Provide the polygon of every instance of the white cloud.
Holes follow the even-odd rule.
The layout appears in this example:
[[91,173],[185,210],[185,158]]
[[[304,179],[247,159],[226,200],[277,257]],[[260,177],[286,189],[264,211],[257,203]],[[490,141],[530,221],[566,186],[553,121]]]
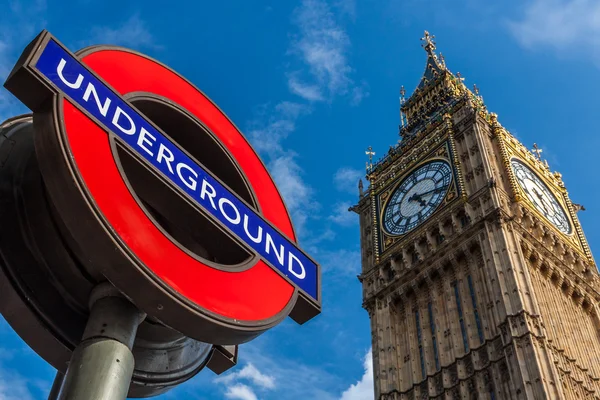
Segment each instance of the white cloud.
[[345,391],[343,393],[340,400],[372,400],[374,397],[373,366],[372,357],[372,350],[369,350],[364,359],[364,373],[360,381],[352,385]]
[[567,53],[574,52],[590,54],[596,62],[600,64],[600,3],[595,0],[529,0],[523,8],[522,14],[519,18],[508,23],[509,30],[525,48],[543,47],[551,48],[560,53]]
[[[352,69],[349,64],[347,57],[350,47],[350,39],[325,0],[303,0],[300,6],[294,10],[293,21],[298,30],[287,52],[298,57],[303,64],[303,68],[291,68],[287,73],[288,91],[311,103],[327,100],[339,95],[349,96],[351,105],[357,105],[368,93],[366,84],[356,85],[351,77]],[[305,182],[297,153],[283,149],[282,142],[296,130],[298,118],[313,111],[311,106],[297,102],[283,101],[273,107],[266,104],[249,125],[249,137],[256,150],[267,159],[267,165],[287,205],[299,237],[306,237],[305,226],[307,222],[320,208],[320,204],[315,198],[313,188]],[[338,0],[333,5],[340,15],[354,18],[356,14],[356,5],[354,0]],[[333,220],[344,223],[339,215]]]
[[349,167],[340,167],[335,173],[333,179],[335,186],[337,190],[346,192],[352,194],[358,195],[358,180],[365,176],[365,172],[360,170]]
[[[295,38],[289,51],[298,57],[308,68],[305,74],[305,79],[301,82],[298,77],[300,70],[288,75],[288,86],[292,92],[307,100],[312,101],[330,99],[338,95],[345,95],[350,94],[352,103],[357,104],[367,94],[364,88],[359,92],[353,91],[355,84],[351,76],[353,70],[348,61],[348,55],[351,43],[345,30],[338,22],[327,2],[320,0],[303,0],[301,5],[294,11],[294,21],[299,30],[299,34]],[[343,13],[355,13],[354,2],[347,0],[336,3]]]
[[307,84],[299,80],[296,73],[288,75],[288,86],[291,92],[307,100],[312,101],[320,101],[324,100],[324,99],[321,93],[321,90],[318,85],[314,84]]
[[250,130],[248,135],[254,148],[267,159],[267,167],[281,194],[291,215],[297,234],[303,236],[305,225],[310,215],[321,206],[315,199],[313,188],[304,181],[303,171],[298,162],[298,156],[294,151],[284,150],[282,143],[296,128],[297,119],[301,116],[311,112],[310,107],[294,102],[283,101],[273,107],[266,105],[262,106],[256,119],[249,123]]
[[368,97],[369,97],[370,93],[368,91],[368,87],[364,82],[362,86],[360,86],[354,87],[351,92],[350,104],[354,106],[355,106],[359,105],[362,101],[364,99]]
[[253,364],[249,363],[243,368],[239,371],[230,373],[230,374],[215,379],[216,382],[226,383],[230,383],[238,380],[245,379],[251,382],[255,385],[268,389],[275,389],[275,380],[273,376],[268,375],[261,373]]
[[337,224],[344,226],[350,226],[354,225],[358,223],[358,215],[347,210],[351,207],[351,203],[347,202],[336,203],[334,207],[333,214],[327,218]]
[[[294,359],[289,358],[282,354],[276,355],[278,347],[273,344],[271,339],[264,336],[241,347],[240,357],[247,360],[251,360],[257,371],[269,371],[268,375],[261,373],[257,374],[246,366],[241,371],[231,373],[224,377],[215,378],[215,381],[225,385],[227,398],[239,400],[254,400],[259,398],[280,399],[303,399],[336,400],[337,396],[333,394],[341,384],[339,377],[331,373],[333,366],[325,367],[319,364],[311,365],[304,364],[304,360]],[[290,324],[283,323],[276,329],[281,330],[292,327]],[[274,384],[281,381],[280,385]],[[267,380],[263,376],[268,376]],[[293,326],[294,330],[297,326]]]
[[257,396],[251,388],[243,384],[236,384],[229,387],[226,392],[225,395],[227,398],[241,400],[258,400]]
[[[240,352],[241,356],[252,361],[260,370],[269,372],[277,382],[281,382],[275,390],[269,391],[269,396],[265,395],[264,398],[283,399],[305,399],[334,400],[338,397],[333,394],[341,383],[339,377],[331,372],[336,370],[334,365],[324,365],[316,361],[311,365],[305,364],[306,359],[290,358],[283,354],[277,354],[277,345],[273,336],[269,338],[263,336],[260,340],[256,340],[251,343],[242,346],[243,352]],[[277,330],[284,330],[288,328],[295,330],[299,328],[293,323],[279,325]]]
[[[222,383],[228,385],[226,390],[225,397],[238,400],[254,400],[259,398],[288,399],[348,400],[372,400],[374,396],[372,354],[370,349],[363,360],[364,373],[362,377],[353,384],[344,384],[340,377],[332,372],[336,370],[334,365],[321,364],[307,365],[297,359],[293,359],[273,353],[275,346],[271,343],[273,339],[263,338],[243,346],[243,350],[240,354],[243,358],[250,359],[263,371],[268,371],[272,378],[282,384],[266,392],[263,386],[258,385],[253,381],[241,383],[238,378],[242,372],[234,373],[237,379],[230,379],[216,378]],[[340,396],[339,388],[347,387]],[[285,329],[284,325],[277,329]]]
[[315,257],[317,257],[321,263],[323,272],[329,276],[329,281],[333,282],[334,279],[338,281],[343,280],[351,276],[355,276],[361,272],[361,253],[359,249],[353,249],[352,247],[347,249],[327,250],[312,249]]
[[247,364],[240,372],[239,375],[240,378],[246,378],[251,380],[257,385],[261,386],[268,389],[271,389],[275,388],[275,381],[273,377],[262,373],[255,367],[251,364]]
[[338,0],[333,3],[333,4],[335,8],[339,10],[342,15],[347,15],[350,19],[354,20],[356,17],[356,1],[354,0]]
[[33,400],[34,397],[28,387],[28,382],[26,378],[11,371],[6,369],[0,368],[0,400]]
[[301,237],[305,235],[305,225],[311,214],[320,208],[320,205],[313,195],[314,189],[303,180],[303,172],[296,159],[296,155],[292,152],[288,152],[278,157],[271,160],[267,166],[283,198],[290,213],[297,233]]
[[263,105],[260,109],[255,119],[249,123],[249,130],[248,135],[254,148],[259,152],[271,157],[275,157],[284,152],[280,143],[285,139],[296,129],[296,121],[302,115],[308,114],[312,111],[308,106],[294,102],[284,101],[272,107],[269,105]]
[[147,27],[145,22],[140,18],[138,14],[134,14],[126,21],[121,25],[117,27],[103,26],[96,26],[91,28],[91,38],[85,43],[95,45],[101,44],[118,45],[134,49],[145,48],[160,48],[151,32]]

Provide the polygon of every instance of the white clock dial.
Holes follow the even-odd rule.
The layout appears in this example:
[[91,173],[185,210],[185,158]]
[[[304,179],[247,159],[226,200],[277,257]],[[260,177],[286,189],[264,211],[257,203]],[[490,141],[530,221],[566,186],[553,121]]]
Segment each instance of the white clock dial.
[[385,207],[383,215],[383,226],[388,233],[395,235],[405,234],[416,227],[430,217],[442,202],[450,186],[452,179],[452,171],[450,166],[446,161],[435,160],[421,166],[405,177],[394,191]]
[[519,185],[527,197],[539,212],[562,232],[569,235],[572,231],[572,227],[564,210],[554,195],[550,190],[542,181],[531,169],[518,159],[511,159],[511,166]]

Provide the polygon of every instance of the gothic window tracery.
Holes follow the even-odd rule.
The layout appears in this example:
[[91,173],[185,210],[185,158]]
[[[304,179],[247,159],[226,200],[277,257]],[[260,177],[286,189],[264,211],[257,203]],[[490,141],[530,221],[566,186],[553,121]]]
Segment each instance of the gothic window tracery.
[[418,347],[420,359],[421,371],[421,375],[423,379],[426,377],[426,373],[424,356],[424,352],[422,336],[422,331],[421,327],[419,310],[417,308],[415,311],[416,324],[417,334]]
[[473,307],[473,311],[480,343],[481,345],[484,341],[484,337],[481,322],[479,315],[475,293],[472,280],[471,275],[468,275],[467,279]]
[[441,245],[444,241],[445,240],[445,236],[438,230],[436,233],[435,238],[436,236],[436,241],[437,245]]
[[432,339],[433,357],[434,355],[435,370],[438,371],[440,370],[440,366],[438,349],[438,345],[436,335],[436,330],[435,319],[434,319],[432,303],[429,301],[428,306],[430,328]]
[[458,283],[456,280],[452,284],[454,291],[456,303],[457,305],[457,309],[463,342],[465,354],[469,352],[469,346],[466,328],[464,318],[461,301],[460,293]]
[[461,212],[459,216],[459,220],[460,222],[461,228],[464,228],[470,224],[470,219],[468,215],[464,212]]

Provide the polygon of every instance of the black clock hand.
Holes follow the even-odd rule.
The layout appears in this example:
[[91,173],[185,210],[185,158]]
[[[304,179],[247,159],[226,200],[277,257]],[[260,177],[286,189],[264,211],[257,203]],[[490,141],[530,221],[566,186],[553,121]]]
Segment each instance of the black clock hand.
[[439,188],[435,188],[426,192],[421,193],[418,195],[422,197],[431,193],[440,191],[444,189],[445,188],[441,187]]
[[544,202],[543,196],[534,188],[532,188],[532,189],[534,193],[538,198],[542,207],[546,213],[550,213],[549,212]]
[[415,193],[407,200],[411,201],[415,201],[419,202],[422,207],[424,207],[427,205],[426,201],[425,201],[422,199],[420,194]]
[[548,201],[546,198],[542,197],[541,200],[544,205],[544,208],[549,215],[554,215],[554,208],[552,204],[548,202]]

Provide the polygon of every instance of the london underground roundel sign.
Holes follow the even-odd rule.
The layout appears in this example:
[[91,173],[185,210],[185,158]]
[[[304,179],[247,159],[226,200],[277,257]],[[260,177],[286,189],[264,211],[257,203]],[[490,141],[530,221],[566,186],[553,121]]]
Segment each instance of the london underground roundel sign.
[[280,322],[288,315],[300,324],[320,314],[320,267],[296,245],[292,224],[282,199],[266,169],[247,141],[226,116],[197,88],[167,67],[145,56],[126,49],[113,47],[92,47],[72,54],[45,30],[26,49],[4,85],[34,112],[35,146],[46,188],[69,239],[69,244],[84,269],[97,280],[109,280],[148,315],[195,339],[214,344],[238,344],[249,340]]

